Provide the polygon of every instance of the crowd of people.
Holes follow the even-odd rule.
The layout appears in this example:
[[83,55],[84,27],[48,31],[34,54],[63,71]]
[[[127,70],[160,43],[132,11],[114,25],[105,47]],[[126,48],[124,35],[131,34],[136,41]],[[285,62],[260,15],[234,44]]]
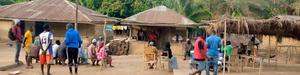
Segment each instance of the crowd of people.
[[[53,34],[48,23],[43,26],[44,31],[33,38],[33,28],[31,27],[24,33],[24,38],[20,26],[20,20],[15,20],[15,24],[9,31],[9,38],[16,42],[16,46],[15,63],[20,65],[19,56],[22,47],[25,53],[26,68],[31,69],[33,68],[32,63],[32,59],[36,59],[36,62],[41,64],[41,71],[43,75],[44,75],[44,65],[48,66],[47,67],[47,75],[51,75],[50,74],[51,65],[58,64],[62,65],[66,65],[65,61],[68,60],[69,72],[73,75],[73,66],[75,74],[79,73],[78,72],[78,64],[85,64],[83,65],[89,64],[88,59],[90,58],[92,66],[99,66],[99,61],[105,61],[110,67],[114,67],[112,64],[112,58],[110,55],[108,47],[104,41],[104,37],[101,36],[97,38],[92,39],[87,46],[87,49],[85,49],[80,35],[80,32],[75,29],[73,23],[68,23],[64,41],[56,40],[55,43],[52,43],[53,39]],[[232,52],[233,48],[230,41],[224,40],[221,37],[217,36],[215,31],[212,31],[206,39],[203,35],[198,35],[197,39],[194,44],[188,38],[186,45],[185,44],[184,60],[190,59],[190,64],[192,69],[198,69],[189,75],[201,74],[203,70],[206,70],[206,75],[208,75],[211,68],[213,69],[213,75],[217,75],[218,65],[222,59],[228,60]],[[170,42],[166,42],[163,47],[162,56],[165,56],[169,58],[171,63],[174,63],[170,65],[174,68],[177,68],[176,57],[173,56]],[[153,32],[148,35],[149,43],[149,48],[150,46],[149,52],[145,51],[145,55],[150,57],[149,55],[153,54],[157,54],[157,49],[155,46],[158,41],[157,35]],[[139,40],[145,40],[144,32],[139,32]],[[257,44],[255,39],[251,39],[255,45]],[[227,41],[226,45],[222,45],[224,41]],[[154,64],[149,64],[152,69]],[[237,53],[246,53],[240,51]],[[152,60],[156,58],[148,58]],[[222,60],[220,64],[224,64]],[[226,53],[224,58],[224,52]],[[178,34],[175,36],[179,36]]]
[[226,53],[225,58],[228,59],[231,54],[233,48],[232,47],[230,41],[227,41],[226,49],[222,48],[222,45],[223,41],[221,37],[217,36],[215,31],[212,31],[208,37],[206,38],[203,36],[202,35],[198,35],[197,39],[193,45],[190,40],[187,40],[187,42],[185,46],[185,55],[184,60],[186,60],[189,56],[191,69],[197,69],[191,73],[190,74],[190,75],[194,75],[196,74],[201,75],[202,71],[205,70],[207,75],[211,74],[209,73],[211,68],[213,69],[213,75],[217,75],[218,69],[218,64],[220,64],[220,60],[224,59],[223,54],[225,49]]
[[11,40],[16,42],[16,47],[15,62],[16,64],[20,64],[19,56],[22,47],[25,53],[26,69],[31,69],[33,68],[32,63],[32,59],[36,59],[36,63],[40,63],[41,65],[41,71],[42,75],[44,75],[44,65],[48,66],[47,67],[47,71],[46,75],[51,75],[50,70],[52,65],[58,64],[62,65],[66,65],[65,61],[68,60],[69,70],[70,73],[73,74],[73,69],[75,74],[79,73],[78,72],[78,65],[81,64],[89,64],[88,62],[88,58],[91,58],[92,64],[94,66],[99,66],[99,61],[105,61],[104,63],[108,63],[110,67],[113,67],[112,63],[112,59],[108,52],[109,52],[108,45],[107,47],[104,43],[103,37],[96,38],[92,39],[90,43],[87,48],[87,49],[84,48],[82,40],[79,31],[77,31],[72,23],[68,23],[67,25],[67,29],[63,43],[60,42],[60,40],[56,40],[55,43],[52,43],[53,39],[53,34],[51,31],[49,24],[44,24],[43,27],[44,31],[42,33],[38,34],[33,38],[33,28],[31,27],[25,32],[24,36],[23,36],[20,25],[20,20],[15,20],[14,24],[15,24],[9,31],[9,35],[8,35]]

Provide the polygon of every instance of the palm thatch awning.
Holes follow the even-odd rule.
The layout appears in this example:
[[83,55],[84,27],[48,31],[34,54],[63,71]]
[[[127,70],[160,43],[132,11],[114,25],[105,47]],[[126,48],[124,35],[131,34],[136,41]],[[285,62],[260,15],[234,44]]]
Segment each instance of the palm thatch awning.
[[204,25],[209,25],[209,29],[213,29],[219,32],[223,32],[224,30],[225,25],[225,21],[227,25],[227,31],[228,33],[245,34],[256,34],[269,35],[273,35],[279,37],[291,37],[300,40],[300,16],[281,15],[280,16],[276,16],[269,19],[264,19],[258,20],[245,18],[233,19],[211,20],[213,21],[211,21],[205,22]]

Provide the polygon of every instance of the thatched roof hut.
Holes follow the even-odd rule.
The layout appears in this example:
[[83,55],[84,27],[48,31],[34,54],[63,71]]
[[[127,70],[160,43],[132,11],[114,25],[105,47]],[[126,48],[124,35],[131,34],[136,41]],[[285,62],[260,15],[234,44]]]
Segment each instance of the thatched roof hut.
[[[21,3],[13,4],[4,6],[0,6],[0,19],[19,19],[29,21],[38,21],[57,22],[73,22],[75,19],[76,4],[73,3],[67,0],[33,0],[33,1]],[[105,18],[110,18],[106,20],[109,22],[118,22],[117,18],[110,17],[102,14],[98,13],[97,12],[87,8],[79,5],[78,8],[78,22],[80,23],[97,24],[101,23],[102,25],[104,22]]]
[[130,25],[143,26],[159,26],[176,27],[188,27],[198,24],[184,16],[173,10],[168,8],[167,7],[162,5],[163,6],[158,6],[144,11],[134,15],[122,20],[122,24]]
[[[71,2],[68,0],[32,0],[28,2],[27,2],[12,4],[10,5],[0,6],[0,29],[0,40],[8,41],[9,40],[7,37],[7,33],[9,29],[12,25],[13,23],[12,19],[20,19],[21,21],[21,28],[22,32],[23,32],[31,27],[33,28],[33,35],[37,35],[44,31],[43,30],[42,26],[46,23],[50,24],[51,30],[54,34],[55,40],[63,40],[65,35],[66,29],[66,24],[69,22],[74,22],[76,17],[76,4]],[[108,25],[113,24],[119,22],[119,19],[114,17],[110,17],[97,12],[87,8],[83,6],[78,5],[78,27],[77,27],[80,32],[82,37],[89,38],[93,38],[90,36],[94,36],[103,35],[104,22]]]
[[225,21],[227,25],[227,31],[228,33],[245,34],[255,34],[270,35],[274,35],[278,37],[291,37],[300,40],[300,16],[292,16],[286,15],[282,15],[280,16],[276,16],[269,19],[265,19],[257,20],[245,18],[231,19],[226,19],[209,21],[204,23],[204,25],[209,25],[209,28],[211,28],[219,32],[223,32],[224,30],[225,25]]

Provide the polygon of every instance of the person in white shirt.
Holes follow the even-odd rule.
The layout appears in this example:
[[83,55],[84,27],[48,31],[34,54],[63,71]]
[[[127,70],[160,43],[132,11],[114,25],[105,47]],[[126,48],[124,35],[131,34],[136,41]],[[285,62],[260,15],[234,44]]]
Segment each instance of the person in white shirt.
[[54,60],[52,61],[56,63],[54,64],[58,64],[58,59],[57,61],[58,55],[57,56],[58,52],[57,53],[59,46],[60,48],[61,42],[58,40],[56,40],[55,44],[52,46],[53,50],[53,58]]
[[42,75],[44,75],[44,66],[46,63],[47,67],[47,75],[51,75],[50,72],[51,65],[53,57],[51,56],[53,55],[52,46],[53,35],[50,31],[50,26],[47,24],[46,24],[42,27],[44,28],[44,32],[42,32],[39,36],[40,40],[40,44],[41,48],[39,52],[39,58],[41,66]]

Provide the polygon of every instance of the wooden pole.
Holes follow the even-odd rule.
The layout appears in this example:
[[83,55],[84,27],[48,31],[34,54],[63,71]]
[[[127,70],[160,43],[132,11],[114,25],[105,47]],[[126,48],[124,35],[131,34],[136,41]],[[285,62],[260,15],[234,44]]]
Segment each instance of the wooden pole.
[[259,71],[259,75],[261,75],[263,64],[262,65],[263,59],[262,57],[260,61]]
[[269,34],[269,48],[268,59],[268,63],[270,63],[270,58],[269,58],[271,55],[271,44],[270,46],[271,42],[270,38],[271,36]]
[[223,75],[225,75],[226,59],[226,52],[227,54],[226,50],[227,36],[227,25],[226,21],[227,23],[226,19],[229,14],[230,18],[231,16],[229,12],[231,9],[232,2],[231,4],[231,2],[233,1],[229,0],[228,0],[229,2],[229,8],[226,8],[225,20],[224,33],[224,46],[225,44],[224,48],[223,59]]
[[134,29],[130,26],[128,26],[129,32],[129,39],[132,39],[132,29]]
[[104,47],[106,44],[106,39],[107,41],[106,37],[107,39],[106,35],[107,37],[106,33],[106,29],[107,19],[105,18],[103,30],[103,35],[104,43]]
[[76,4],[75,17],[75,28],[77,31],[78,21],[78,0],[76,0]]
[[226,19],[225,21],[224,34],[224,41],[223,39],[224,43],[224,46],[225,44],[224,49],[223,62],[223,75],[225,75],[225,69],[226,65],[225,67],[226,63],[226,52],[227,54],[226,49],[226,45],[227,41],[226,43],[227,39],[227,28]]

